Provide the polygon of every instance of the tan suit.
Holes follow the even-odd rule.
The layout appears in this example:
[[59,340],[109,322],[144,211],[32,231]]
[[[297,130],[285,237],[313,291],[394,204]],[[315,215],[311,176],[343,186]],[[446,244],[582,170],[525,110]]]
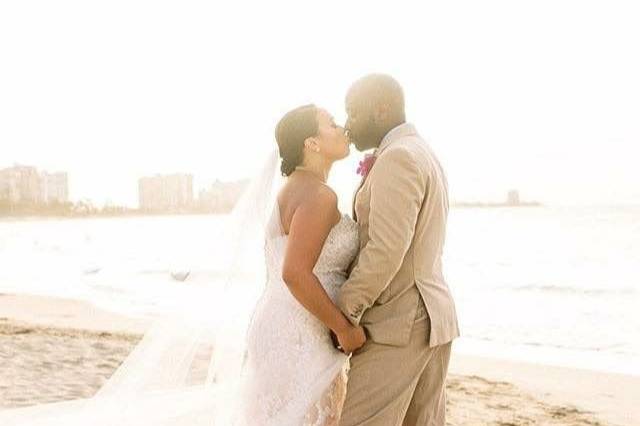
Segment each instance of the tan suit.
[[446,177],[432,150],[410,124],[403,124],[390,131],[376,151],[376,161],[357,193],[354,202],[354,214],[359,224],[360,252],[350,276],[339,293],[338,304],[353,323],[363,325],[371,339],[352,357],[346,402],[341,421],[341,425],[406,425],[423,424],[444,425],[444,381],[448,365],[451,341],[459,335],[455,306],[442,272],[442,257],[448,208],[448,199]]

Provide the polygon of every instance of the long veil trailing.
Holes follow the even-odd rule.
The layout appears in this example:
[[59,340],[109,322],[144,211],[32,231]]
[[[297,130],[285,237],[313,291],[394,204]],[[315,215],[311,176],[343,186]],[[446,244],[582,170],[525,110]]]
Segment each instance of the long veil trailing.
[[0,426],[18,425],[63,425],[67,426],[108,425],[231,425],[240,400],[237,396],[242,383],[242,368],[245,355],[245,338],[253,310],[265,284],[264,256],[263,249],[266,226],[275,201],[276,189],[280,182],[277,150],[271,153],[258,174],[250,182],[231,214],[221,234],[202,237],[216,238],[215,245],[224,249],[216,255],[225,257],[216,270],[193,270],[179,276],[184,279],[184,289],[172,303],[172,309],[157,319],[134,349],[103,387],[92,398],[0,411]]

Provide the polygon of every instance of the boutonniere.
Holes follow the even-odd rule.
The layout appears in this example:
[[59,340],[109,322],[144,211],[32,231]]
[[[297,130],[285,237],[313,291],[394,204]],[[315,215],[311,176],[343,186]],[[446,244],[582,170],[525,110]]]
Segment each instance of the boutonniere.
[[364,178],[368,175],[372,168],[376,160],[376,156],[373,154],[366,154],[363,160],[361,160],[358,167],[357,172],[360,175]]

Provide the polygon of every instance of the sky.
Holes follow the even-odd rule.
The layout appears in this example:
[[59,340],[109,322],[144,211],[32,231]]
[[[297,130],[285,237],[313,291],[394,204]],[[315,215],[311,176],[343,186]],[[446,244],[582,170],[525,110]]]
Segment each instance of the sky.
[[[71,198],[136,206],[138,177],[160,173],[193,173],[197,189],[217,180],[233,180],[251,176],[275,145],[273,129],[280,116],[293,107],[312,102],[329,110],[339,122],[345,121],[344,96],[352,81],[372,71],[391,74],[404,86],[408,117],[439,155],[448,175],[452,199],[460,201],[500,201],[509,189],[520,189],[522,199],[534,199],[549,204],[640,204],[640,24],[640,7],[629,1],[458,1],[420,2],[330,1],[208,2],[186,1],[63,1],[0,2],[0,168],[16,163],[69,173]],[[347,206],[359,178],[354,172],[362,154],[353,150],[351,157],[335,166],[329,181],[339,193],[342,206]]]

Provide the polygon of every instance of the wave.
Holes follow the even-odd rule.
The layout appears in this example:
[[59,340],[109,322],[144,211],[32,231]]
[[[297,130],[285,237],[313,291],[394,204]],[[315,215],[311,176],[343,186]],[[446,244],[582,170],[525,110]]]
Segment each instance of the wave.
[[624,287],[618,288],[614,287],[598,288],[590,287],[592,288],[581,288],[573,286],[563,285],[557,285],[545,284],[541,285],[537,284],[531,284],[527,285],[510,287],[500,287],[504,289],[520,291],[531,291],[555,293],[573,294],[592,295],[634,295],[638,293],[638,289],[630,287]]
[[625,344],[621,343],[615,343],[595,346],[593,345],[567,344],[561,344],[548,342],[530,341],[522,340],[524,341],[506,340],[493,337],[477,336],[467,333],[464,337],[489,343],[494,343],[512,345],[521,345],[527,347],[550,348],[583,352],[609,352],[622,355],[627,355],[636,357],[640,355],[631,349],[627,349]]

